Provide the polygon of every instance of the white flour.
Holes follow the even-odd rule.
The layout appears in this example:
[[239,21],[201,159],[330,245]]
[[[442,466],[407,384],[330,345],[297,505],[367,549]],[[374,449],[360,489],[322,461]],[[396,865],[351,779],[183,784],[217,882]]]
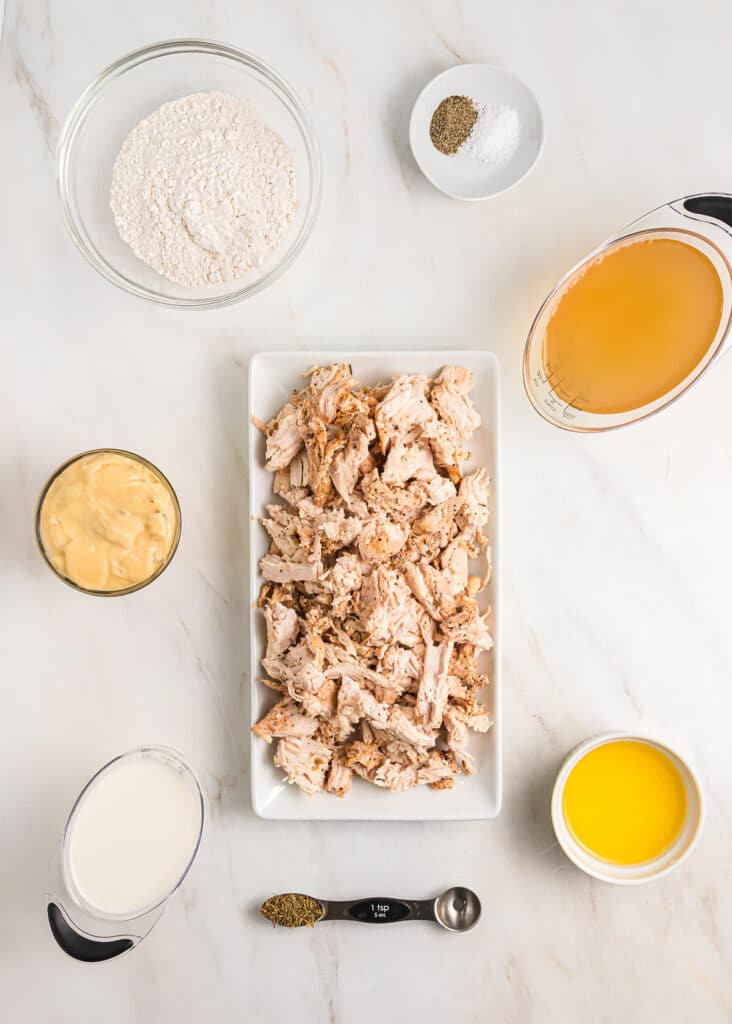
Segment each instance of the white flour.
[[280,136],[255,113],[247,102],[219,92],[193,94],[167,103],[138,124],[127,137],[114,164],[111,189],[111,206],[119,234],[141,260],[172,281],[187,286],[207,285],[235,280],[261,264],[279,244],[296,208],[296,185],[292,153]]

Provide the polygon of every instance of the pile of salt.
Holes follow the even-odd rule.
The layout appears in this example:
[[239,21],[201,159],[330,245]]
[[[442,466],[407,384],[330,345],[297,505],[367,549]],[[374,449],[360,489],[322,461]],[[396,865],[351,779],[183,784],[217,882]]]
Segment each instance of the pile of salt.
[[483,163],[498,167],[508,162],[515,155],[520,139],[520,120],[517,112],[512,106],[491,104],[478,106],[478,116],[464,147],[472,156]]

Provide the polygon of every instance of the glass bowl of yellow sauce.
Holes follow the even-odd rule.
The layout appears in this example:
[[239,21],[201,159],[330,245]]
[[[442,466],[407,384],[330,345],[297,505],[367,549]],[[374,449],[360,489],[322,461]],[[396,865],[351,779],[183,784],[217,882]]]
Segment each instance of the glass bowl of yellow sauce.
[[172,485],[158,468],[139,455],[121,449],[95,449],[72,457],[56,469],[43,487],[36,508],[35,530],[39,549],[46,563],[61,580],[78,591],[97,596],[119,596],[137,591],[157,578],[169,565],[177,549],[181,533],[180,505]]
[[553,825],[559,844],[570,859],[586,873],[602,880],[619,884],[637,884],[661,877],[680,864],[688,855],[698,839],[704,816],[702,791],[696,776],[686,761],[664,743],[631,734],[607,733],[589,740],[577,747],[564,762],[554,786],[551,809]]

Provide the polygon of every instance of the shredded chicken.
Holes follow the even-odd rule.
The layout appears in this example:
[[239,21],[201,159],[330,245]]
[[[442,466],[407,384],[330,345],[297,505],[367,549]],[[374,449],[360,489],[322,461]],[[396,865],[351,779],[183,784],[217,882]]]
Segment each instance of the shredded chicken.
[[[263,683],[277,693],[278,701],[251,731],[267,743],[277,742],[273,763],[309,796],[325,791],[343,797],[349,792],[354,775],[380,788],[401,791],[424,783],[437,790],[450,789],[458,776],[473,773],[468,734],[487,732],[494,720],[477,696],[489,680],[477,668],[477,657],[492,646],[488,611],[481,610],[476,597],[490,576],[490,553],[482,529],[489,516],[489,479],[483,469],[464,476],[465,445],[481,421],[469,397],[473,374],[459,366],[446,366],[435,379],[403,374],[384,387],[362,388],[345,363],[310,369],[308,382],[266,426],[266,466],[274,475],[273,491],[284,502],[268,505],[263,523],[272,544],[258,565],[264,582],[258,604],[265,616],[267,636]],[[471,574],[470,561],[484,559],[483,572]]]

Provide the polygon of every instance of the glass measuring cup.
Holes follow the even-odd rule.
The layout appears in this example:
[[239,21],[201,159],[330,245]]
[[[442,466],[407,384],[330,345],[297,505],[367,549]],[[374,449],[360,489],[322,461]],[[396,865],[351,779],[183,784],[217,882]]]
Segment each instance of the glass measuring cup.
[[[135,749],[113,759],[102,767],[86,784],[77,798],[68,817],[59,851],[54,861],[46,895],[47,917],[52,934],[61,949],[73,958],[85,962],[99,962],[113,958],[134,948],[150,932],[161,916],[170,897],[178,888],[190,869],[199,847],[204,823],[204,806],[201,788],[193,771],[177,751],[161,746],[147,746]],[[85,799],[101,781],[117,769],[149,763],[175,771],[190,789],[192,813],[195,817],[186,863],[163,893],[158,891],[156,898],[128,913],[118,913],[93,906],[83,894],[74,877],[70,847],[79,810],[84,806]]]
[[[557,283],[540,308],[529,331],[523,357],[523,377],[526,394],[536,411],[545,419],[556,426],[577,432],[591,433],[615,428],[639,421],[661,410],[681,396],[728,348],[732,308],[732,193],[704,193],[679,199],[651,211],[605,242],[567,272]],[[657,238],[675,239],[695,248],[708,258],[718,274],[722,289],[722,311],[716,334],[702,359],[678,385],[654,401],[628,411],[613,413],[593,413],[580,408],[557,392],[557,370],[545,365],[543,350],[547,327],[570,281],[595,259],[622,242]]]

